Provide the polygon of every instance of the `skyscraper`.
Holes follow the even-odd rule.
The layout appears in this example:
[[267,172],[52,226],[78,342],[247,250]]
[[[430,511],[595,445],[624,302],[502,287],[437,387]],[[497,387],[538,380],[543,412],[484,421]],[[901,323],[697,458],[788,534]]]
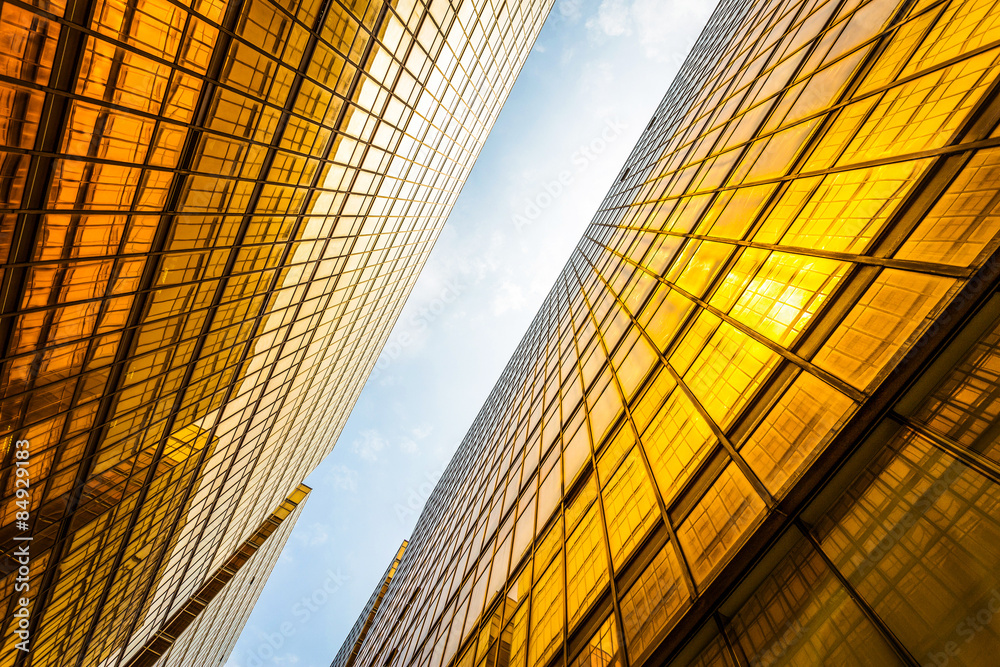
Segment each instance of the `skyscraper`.
[[[284,540],[297,513],[303,477],[330,451],[550,8],[550,2],[323,0],[43,0],[0,4],[0,261],[0,389],[3,513],[0,535],[3,579],[1,665],[138,665],[156,659],[213,599],[237,626],[245,616],[279,550],[261,540]],[[19,563],[26,538],[31,537],[29,566]],[[211,654],[224,658],[230,647],[214,646]],[[15,646],[28,636],[29,654]]]
[[389,566],[352,629],[333,662],[331,667],[353,667],[356,661],[358,651],[362,645],[386,593],[408,543],[404,540],[393,561]]
[[883,0],[722,0],[430,497],[355,662],[361,667],[567,667],[841,665],[994,665],[1000,645],[1000,316],[1000,83],[1000,10],[994,2]]

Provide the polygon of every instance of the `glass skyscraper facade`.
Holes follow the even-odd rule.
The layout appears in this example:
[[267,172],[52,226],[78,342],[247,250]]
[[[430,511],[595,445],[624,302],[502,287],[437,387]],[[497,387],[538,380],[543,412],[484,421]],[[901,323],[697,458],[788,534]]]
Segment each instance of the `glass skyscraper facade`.
[[407,542],[404,540],[393,561],[387,569],[382,580],[372,594],[334,659],[331,667],[354,667],[358,653],[373,622],[407,546]]
[[[285,540],[293,516],[276,532],[271,525],[315,465],[330,451],[550,8],[550,1],[430,0],[4,0],[0,5],[0,437],[2,491],[0,665],[104,667],[152,664],[211,597],[234,624],[264,582],[245,572],[265,572],[278,551],[259,539]],[[17,591],[19,537],[31,536],[30,589]],[[30,602],[30,654],[16,649],[21,596]],[[199,649],[184,645],[165,661],[183,665]],[[18,494],[22,467],[28,471],[30,494]]]
[[1000,647],[1000,263],[1000,7],[992,0],[722,0],[426,504],[357,658],[362,667],[562,667],[842,665],[995,665]]

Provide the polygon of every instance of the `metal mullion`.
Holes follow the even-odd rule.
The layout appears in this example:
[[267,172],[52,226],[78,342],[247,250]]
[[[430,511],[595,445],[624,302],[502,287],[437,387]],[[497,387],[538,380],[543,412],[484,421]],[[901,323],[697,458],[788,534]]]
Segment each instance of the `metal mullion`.
[[[7,263],[21,268],[5,271],[0,286],[0,313],[7,316],[0,320],[0,352],[6,353],[13,341],[14,329],[12,317],[17,315],[28,278],[26,266],[30,261],[40,229],[38,215],[24,212],[23,205],[26,201],[29,209],[40,209],[46,198],[51,180],[51,157],[36,155],[29,160],[24,189],[21,198],[22,207],[9,211],[17,214]],[[57,151],[64,133],[70,105],[65,92],[74,89],[86,42],[81,33],[81,26],[89,23],[94,0],[71,0],[65,14],[70,16],[57,41],[53,60],[54,66],[50,79],[55,85],[47,87],[34,144],[38,153],[53,154]],[[24,87],[21,79],[12,79],[13,84]]]
[[[82,34],[86,37],[97,38],[119,49],[129,52],[194,78],[205,84],[211,83],[216,87],[231,91],[267,106],[280,110],[278,106],[268,101],[267,96],[256,98],[248,95],[242,90],[220,81],[217,77],[213,79],[209,74],[190,69],[160,56],[155,55],[89,27],[77,24],[60,16],[52,15],[22,0],[4,0],[6,4],[17,6],[23,10],[43,17],[67,30]],[[219,31],[218,39],[224,35],[237,40],[255,52],[279,63],[280,59],[251,42],[240,39],[234,30],[227,28],[225,22],[217,24],[209,20],[203,15],[173,0],[167,0],[190,17],[195,17]],[[5,74],[0,74],[0,80],[21,87],[49,94],[56,93],[70,100],[94,103],[94,98],[83,96],[70,89],[64,92],[57,88],[15,78]],[[170,120],[151,112],[143,111],[111,102],[101,102],[101,106],[153,120],[160,120],[175,126],[197,129],[206,129],[196,124]],[[358,70],[363,68],[333,46],[323,42]],[[22,153],[34,153],[35,151],[5,146],[5,152]],[[291,110],[289,116],[316,122]],[[316,82],[315,84],[336,96],[336,91]],[[212,130],[216,133],[247,141],[246,137],[239,137]],[[293,18],[296,23],[308,30],[302,23]],[[52,153],[61,157],[71,157],[64,154]],[[280,4],[273,4],[277,8],[281,9]],[[250,141],[258,145],[268,145]]]
[[[819,119],[858,101],[880,95],[894,87],[900,86],[986,52],[1000,47],[1000,39],[985,45],[981,46],[928,68],[912,74],[838,103],[800,119],[797,124]],[[898,27],[924,13],[935,9],[942,1],[938,0],[917,14],[909,17],[903,22],[877,35],[853,51],[838,58],[834,63],[840,61],[868,45],[876,43],[898,29]],[[654,180],[662,180],[687,168],[692,165],[685,165],[658,177]],[[757,139],[771,137],[784,130],[777,128],[770,132],[756,136],[748,144]],[[808,80],[808,77],[791,83],[781,90],[785,90]],[[717,190],[722,191],[736,187],[745,187],[746,183],[735,186],[723,186]],[[767,179],[752,184],[765,184],[781,179]],[[621,206],[613,206],[603,210],[610,210],[624,208]],[[700,164],[712,158],[709,156],[694,164]],[[805,174],[815,174],[821,172],[801,172]],[[655,200],[665,201],[676,197]],[[644,181],[644,183],[650,183],[655,181]],[[660,158],[658,162],[666,158]],[[712,192],[716,190],[705,191]]]
[[[937,276],[966,279],[974,272],[972,268],[917,260],[901,259],[808,248],[801,246],[791,246],[686,232],[629,225],[614,225],[603,223],[595,223],[599,226],[615,230],[620,229],[670,237],[717,243],[723,243],[744,248],[760,249],[832,260],[919,272]],[[995,198],[1000,202],[1000,194]],[[983,213],[982,218],[988,217]]]
[[[189,626],[220,591],[265,543],[268,539],[289,517],[280,518],[275,515],[277,511],[292,504],[289,514],[297,507],[306,501],[306,497],[296,503],[289,497],[280,503],[249,537],[238,545],[235,552],[197,589],[189,597],[187,603],[165,621],[164,625],[145,642],[127,663],[127,667],[152,666],[166,651],[161,652],[151,647],[159,641],[166,641],[169,648],[181,633],[167,633],[171,620],[187,618]],[[193,614],[186,606],[192,603],[201,605],[201,609]],[[217,584],[221,584],[214,593],[208,592]]]
[[[795,26],[794,22],[801,14],[807,3],[803,0],[794,9],[790,9],[788,13],[796,12],[791,25],[787,27],[783,35],[777,39],[767,56],[765,64],[755,77],[748,83],[740,103],[741,105],[758,81],[770,71],[763,68],[775,58],[775,52],[778,46],[786,37],[790,35]],[[764,115],[757,124],[756,129],[751,139],[745,142],[742,149],[723,179],[723,183],[728,181],[739,167],[742,160],[749,152],[754,143],[761,128],[763,128],[772,116],[776,103]],[[751,237],[760,224],[766,217],[766,213],[780,198],[779,188],[775,188],[756,215],[756,221],[752,221],[744,233],[744,237]],[[736,117],[730,118],[715,128],[702,128],[701,137],[706,136],[719,128],[719,133],[714,144],[705,158],[696,164],[707,164],[709,160],[714,160],[713,152],[722,140],[723,135],[722,128],[734,122]],[[811,40],[801,48],[806,50],[806,55],[790,75],[790,79],[802,70],[810,54],[814,51],[819,41],[818,37]],[[705,206],[699,217],[698,221],[691,229],[696,229],[711,209],[722,190],[716,190],[713,197]],[[830,29],[830,23],[836,15],[837,10],[844,4],[845,0],[830,0],[838,3],[826,24],[826,29]],[[720,100],[720,105],[726,102],[740,92],[736,90],[730,97]],[[731,85],[735,85],[739,71],[733,76]],[[729,262],[736,262],[735,257]],[[774,95],[777,102],[778,93]],[[781,94],[784,95],[784,87]],[[738,146],[733,150],[739,150]]]
[[[927,149],[889,157],[877,158],[854,163],[809,171],[796,171],[792,169],[786,175],[733,185],[724,185],[712,189],[681,194],[649,201],[642,204],[654,204],[731,190],[744,189],[753,186],[767,185],[810,178],[810,177],[831,175],[892,164],[966,152],[995,147],[1000,145],[1000,137],[992,137],[960,144],[952,144],[933,149]],[[626,209],[636,204],[630,204],[623,206],[615,206],[598,209],[598,213],[608,213],[622,209]]]
[[983,476],[1000,485],[1000,466],[994,461],[981,453],[957,443],[950,438],[923,423],[892,410],[888,415],[891,419],[921,436],[937,449],[946,453]]
[[796,517],[793,522],[798,529],[802,533],[830,571],[835,576],[866,618],[875,628],[884,641],[888,644],[903,664],[909,667],[921,667],[919,663],[901,641],[855,588],[848,579],[836,566],[823,549],[810,527],[805,524],[800,518]]
[[[716,91],[721,89],[730,90],[735,83],[739,74],[751,60],[751,56],[761,47],[768,34],[763,30],[746,48],[731,53],[727,50],[727,60],[718,60],[728,64],[728,69],[734,69],[733,75],[724,81],[719,80],[725,72],[720,69],[714,68],[709,71],[707,81],[688,93],[687,112],[677,123],[689,117],[693,113],[698,115],[693,118],[682,128],[674,128],[673,137],[684,131],[685,139],[690,133],[692,128],[704,118],[707,125],[707,117],[716,110],[716,105],[708,109],[708,104],[712,99]],[[685,143],[678,145],[671,155],[686,148],[685,156],[690,154],[693,145],[710,131],[702,125],[698,134]],[[787,12],[776,17],[782,6],[777,3],[766,19],[772,22],[779,21],[785,15],[796,9],[790,7]],[[719,100],[719,105],[723,104],[728,98],[724,97]],[[761,13],[767,10],[766,6],[761,8]],[[712,77],[717,71],[719,76]]]
[[748,667],[748,661],[742,646],[732,631],[730,624],[717,609],[711,616],[716,626],[718,631],[724,642],[729,659],[738,667]]
[[[645,173],[642,183],[638,183],[634,186],[619,187],[624,181],[619,180],[613,184],[612,190],[604,201],[621,196],[625,196],[629,191],[642,186],[649,182],[647,177],[658,161],[653,157],[655,150],[646,155],[638,155],[635,148],[626,161],[626,165],[631,165],[634,158],[640,164],[636,164],[636,175],[641,171]],[[699,101],[693,98],[689,103],[687,113],[691,113],[696,103],[699,109],[693,113],[705,112],[690,121],[685,128],[675,130],[675,135],[681,131],[685,132],[685,138],[690,132],[691,128],[698,124],[703,117],[707,125],[708,117],[716,111],[716,106],[706,110],[707,105],[713,96],[714,92],[709,92]],[[761,40],[766,36],[763,32],[753,44],[744,51],[747,55],[743,57],[740,66],[727,81],[719,83],[716,89],[724,88],[727,94],[736,83],[739,72],[747,63],[747,58],[754,53],[754,49],[759,48]],[[672,155],[678,151],[685,150],[683,160],[689,156],[700,139],[708,135],[711,131],[701,127],[697,136],[692,137],[691,141],[679,146],[670,154]],[[703,164],[711,158],[711,152],[721,139],[721,131],[713,143],[713,147],[705,158],[690,164],[685,163],[685,168],[699,164]],[[710,208],[715,199],[713,196],[712,201],[707,203],[701,215],[704,216]],[[598,212],[620,208],[619,206],[603,207],[603,202]],[[651,127],[647,127],[640,139],[640,146],[643,138],[650,134]],[[738,161],[735,161],[729,173],[738,166]],[[724,103],[730,97],[724,97],[720,100],[720,104]],[[704,83],[698,92],[705,90]],[[735,91],[730,95],[736,95],[740,91]],[[729,62],[734,64],[735,58]],[[649,159],[653,158],[652,163]],[[796,11],[792,9],[788,11]]]
[[[878,95],[898,85],[904,84],[916,79],[1000,46],[1000,40],[998,40],[942,62],[932,67],[869,91],[848,101],[835,104],[825,109],[803,117],[795,123],[799,124],[822,118],[829,113],[840,109],[859,100]],[[826,64],[824,68],[831,66],[874,44],[891,33],[898,31],[899,27],[925,13],[939,7],[945,0],[937,0],[916,14],[905,18],[905,20],[871,38],[851,51]],[[810,79],[815,72],[799,79],[791,79],[789,83],[774,94],[781,94]],[[780,127],[766,133],[753,135],[753,138],[741,145],[748,146],[758,139],[771,137],[783,131]],[[659,177],[655,180],[660,180],[689,167],[713,159],[711,154],[696,163],[687,164]],[[821,38],[835,26],[828,25],[817,37]],[[771,70],[761,71],[758,77],[762,76]],[[801,65],[796,71],[801,71]],[[830,20],[837,17],[833,15]],[[763,127],[763,123],[757,127]]]
[[[890,219],[869,245],[870,251],[883,255],[896,252],[924,219],[973,157],[974,153],[969,150],[963,153],[939,157],[926,169]],[[973,107],[965,115],[960,125],[953,133],[948,145],[966,146],[988,138],[1000,118],[1000,76],[992,82]],[[969,143],[962,144],[962,139],[972,139]]]
[[609,252],[655,279],[661,284],[669,287],[697,305],[756,341],[766,346],[773,352],[802,369],[816,376],[857,402],[861,402],[867,398],[867,394],[855,388],[829,372],[815,365],[748,326],[699,298],[691,294],[671,281],[659,276],[634,260],[624,255],[618,251],[602,245]]
[[[53,85],[46,87],[38,130],[35,137],[34,146],[39,153],[51,153],[58,149],[66,129],[66,122],[71,104],[65,92],[73,90],[86,45],[82,27],[90,23],[94,2],[85,0],[80,2],[70,2],[65,13],[67,17],[56,44],[50,81]],[[27,286],[29,267],[23,266],[4,271],[0,309],[6,317],[0,318],[0,352],[6,354],[12,344],[19,307]],[[30,261],[40,233],[40,215],[17,213],[8,260],[15,265],[25,265]],[[20,200],[22,207],[26,201],[29,208],[38,208],[42,206],[48,193],[52,177],[52,158],[38,155],[29,158],[25,189]],[[15,664],[23,664],[25,655],[19,652],[15,658]],[[37,631],[37,619],[32,617],[31,632]],[[33,377],[28,384],[33,384],[38,368],[28,371]],[[25,415],[23,411],[17,421],[22,425]],[[74,390],[74,399],[78,396],[80,390],[78,385]],[[50,488],[51,480],[46,478],[44,488]],[[15,85],[22,86],[25,82],[15,79]],[[10,597],[9,610],[16,598]]]
[[[625,419],[634,435],[636,447],[639,453],[644,468],[653,488],[654,496],[674,551],[681,566],[681,570],[688,587],[689,599],[694,600],[698,594],[698,588],[692,573],[686,556],[680,546],[676,531],[672,523],[658,483],[642,441],[641,435],[636,427],[628,401],[625,396],[612,363],[610,354],[588,298],[584,295],[585,303],[597,331],[597,336],[607,359],[607,365],[611,369],[614,382],[623,406]],[[577,281],[580,282],[580,277],[577,272]]]
[[[155,463],[162,455],[163,448],[183,403],[185,392],[177,392],[163,435],[157,445],[153,464],[150,468],[135,507],[131,513],[125,533],[118,550],[78,656],[77,665],[81,665],[93,636],[110,593],[111,582],[128,547],[129,537],[134,529],[156,467]],[[213,312],[218,308],[228,284],[228,278],[233,272],[241,241],[245,236],[255,208],[263,189],[262,185],[258,185],[251,194],[227,262],[219,281],[210,308]],[[204,323],[191,358],[187,363],[183,385],[187,387],[191,380],[202,349],[214,323],[214,317],[207,317]],[[282,115],[272,138],[272,146],[262,164],[261,173],[266,175],[274,159],[290,114],[286,111]],[[285,106],[288,111],[294,106],[304,76],[302,63],[306,63],[309,50],[308,44],[299,67],[299,72],[289,91]],[[188,492],[196,485],[209,448],[207,445],[200,453],[192,479],[188,486]],[[228,23],[235,24],[242,12],[243,6],[241,1],[228,6],[232,13],[226,17]],[[219,69],[227,59],[228,44],[217,46]],[[239,374],[235,373],[226,392],[225,403]],[[158,567],[162,564],[166,549],[162,548],[157,559]],[[196,140],[189,134],[187,147],[193,150]],[[184,493],[184,500],[180,507],[186,506],[191,493]],[[130,626],[129,635],[133,631],[138,619],[137,615]],[[149,594],[153,581],[147,582],[145,595]],[[251,333],[246,344],[245,353],[250,350]],[[199,125],[204,126],[204,115],[199,113]],[[321,22],[326,9],[320,11],[317,23]],[[214,87],[199,102],[209,99]],[[314,49],[315,40],[315,35],[310,40],[310,44]],[[259,316],[253,328],[259,327]],[[178,198],[181,192],[179,186],[176,190]],[[175,531],[171,529],[167,540]],[[207,113],[207,105],[201,109]]]
[[[102,297],[87,300],[87,302],[100,301],[98,311],[95,316],[95,321],[99,322],[107,311],[108,299],[110,295],[110,288],[118,276],[124,263],[120,252],[113,255],[104,257],[103,259],[111,259],[113,264],[113,276],[108,282]],[[92,334],[83,338],[78,338],[71,342],[65,344],[66,346],[86,342],[85,360],[82,368],[89,366],[94,354],[94,341],[104,335]],[[82,383],[78,381],[68,407],[61,414],[68,413],[80,407],[79,405]],[[43,491],[43,498],[48,496],[53,479],[51,476],[45,479]],[[65,439],[69,428],[68,419],[62,428],[59,438],[60,443]],[[131,15],[135,8],[134,3],[130,3],[127,8],[131,10],[127,15],[128,19],[126,25],[130,25]],[[182,34],[186,33],[191,21],[190,14],[185,19]],[[51,317],[47,317],[48,326],[51,326],[51,319],[54,315],[55,309],[59,304],[47,307],[53,313]],[[144,158],[142,168],[144,169],[148,167],[150,153],[148,150]],[[127,242],[124,234],[118,245],[118,251],[122,250]],[[109,85],[117,83],[117,70],[114,76],[109,76]],[[89,371],[82,370],[74,376],[80,379],[86,374],[96,369]],[[33,384],[38,380],[36,374],[31,382],[32,388],[22,393],[27,393],[34,390]],[[137,188],[132,199],[133,205],[138,196],[139,189]],[[154,134],[161,122],[158,118],[154,124]],[[61,263],[66,263],[65,260],[52,260],[51,263],[57,265]],[[29,311],[21,308],[17,316]],[[61,346],[57,343],[49,349],[55,349]],[[105,102],[110,96],[106,89],[105,96]],[[23,427],[24,414],[19,421]],[[36,350],[35,355],[43,354],[40,350]],[[42,262],[33,262],[34,267]],[[40,367],[41,359],[35,364]],[[161,102],[161,111],[163,106],[165,102]],[[92,149],[89,153],[95,153]],[[103,134],[103,129],[99,134]]]
[[668,372],[699,414],[703,418],[731,459],[743,473],[769,510],[773,510],[777,504],[775,499],[757,475],[750,467],[722,429],[710,415],[700,401],[681,376],[673,367],[667,358],[650,338],[648,334],[620,297],[606,281],[601,273],[597,273],[598,277],[615,299],[622,311],[628,315],[630,320],[656,354],[662,366]]
[[[619,597],[617,587],[616,575],[610,547],[610,540],[604,504],[603,489],[597,467],[596,447],[590,425],[589,411],[585,392],[582,392],[581,407],[585,412],[584,419],[581,428],[586,428],[590,445],[592,473],[597,487],[595,502],[600,518],[611,598],[613,615],[615,619],[615,631],[618,635],[621,654],[622,667],[627,667],[631,665],[629,658]],[[576,360],[573,366],[576,373],[576,380],[583,384],[582,368],[580,364],[579,346],[572,303],[573,299],[569,290],[569,282],[562,273],[555,283],[562,283],[563,290],[567,296],[566,309],[569,313],[568,329],[572,337],[574,354]]]
[[[305,63],[309,61],[308,55],[314,50],[318,32],[327,13],[331,0],[327,1],[321,8],[316,21],[318,30],[310,34],[310,39],[303,54],[302,62]],[[296,238],[298,231],[306,217],[304,213],[299,213],[295,225],[283,252],[279,267],[285,266],[291,254],[291,249],[296,242],[292,240]],[[249,357],[249,351],[257,331],[263,322],[263,310],[257,317],[253,326],[253,330],[249,336],[245,348],[238,365],[244,364]],[[235,373],[226,390],[222,405],[227,404],[235,390],[239,374]],[[348,92],[348,97],[352,97],[360,80],[362,69],[358,68],[355,72],[353,84]],[[291,107],[294,103],[298,93],[298,87],[294,84],[290,93],[285,105]],[[277,287],[277,282],[280,276],[280,271],[277,271],[272,279],[271,285],[266,294],[271,296]],[[194,491],[194,483],[199,477],[195,475],[185,491],[185,503]],[[343,124],[343,119],[348,105],[344,105],[334,126],[334,131]],[[244,223],[253,216],[254,202],[248,204]],[[373,38],[370,38],[362,59],[366,60],[370,54]],[[320,170],[316,169],[313,179],[313,183],[310,191],[314,190],[319,177]],[[304,77],[302,64],[300,63],[299,73],[296,82],[299,86]],[[331,138],[326,147],[326,154],[321,159],[326,160],[334,142]],[[275,131],[273,142],[280,142],[282,127]],[[218,493],[211,503],[209,511],[209,517],[214,510],[218,499]],[[208,525],[208,520],[203,525],[198,537],[198,542],[200,542]],[[210,440],[215,437],[218,422],[215,423],[210,432]],[[192,563],[190,557],[182,572],[182,578]],[[201,460],[199,464],[199,470],[203,463],[208,447],[201,453]],[[384,3],[379,22],[376,23],[375,32],[384,15],[386,6]],[[161,551],[158,561],[161,566],[165,554]],[[309,205],[309,199],[307,196],[302,203],[303,208]],[[267,165],[262,165],[261,173],[266,175]],[[233,249],[241,247],[238,242],[234,242]],[[257,400],[258,406],[263,397],[263,393]],[[175,590],[170,600],[174,599],[178,591]],[[176,530],[176,526],[170,532],[171,537]],[[329,238],[324,243],[324,248],[328,244]],[[300,302],[295,309],[302,307]],[[231,470],[235,460],[230,463]],[[273,372],[273,363],[270,370]],[[220,493],[223,488],[220,484]],[[148,583],[151,587],[152,580]],[[147,585],[147,596],[149,589]]]
[[[44,349],[48,343],[57,310],[60,306],[60,296],[65,286],[66,274],[71,263],[63,261],[55,264],[54,276],[48,290],[48,297],[46,305],[42,307],[43,315],[35,351],[36,361],[29,366],[27,385],[29,392],[33,389],[44,359]],[[87,198],[91,193],[93,186],[91,178],[93,174],[93,165],[87,162],[77,191],[75,203],[80,210],[84,210]],[[82,213],[70,214],[70,220],[63,243],[62,256],[70,255],[78,236]],[[88,149],[88,155],[96,153],[104,134],[107,118],[107,114],[102,110],[97,118]],[[121,69],[121,62],[117,51],[109,69],[108,82],[105,88],[104,98],[112,97],[108,92],[118,86],[118,74]],[[128,0],[125,4],[122,20],[122,33],[130,32],[132,20],[136,5],[134,0]],[[106,285],[97,317],[104,313],[105,300],[118,273],[113,270],[113,277],[109,279]],[[22,428],[26,414],[22,412],[17,429]],[[79,386],[74,391],[74,399],[79,395]],[[113,267],[117,269],[120,265],[118,261],[113,261]],[[88,349],[87,358],[92,352]]]

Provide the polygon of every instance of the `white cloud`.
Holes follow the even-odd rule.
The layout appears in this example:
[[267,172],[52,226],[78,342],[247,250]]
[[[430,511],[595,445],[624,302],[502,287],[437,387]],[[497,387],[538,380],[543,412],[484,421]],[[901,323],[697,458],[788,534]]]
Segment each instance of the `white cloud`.
[[416,439],[421,440],[429,436],[433,431],[433,425],[421,425],[412,429],[411,433]]
[[582,0],[561,0],[557,3],[556,8],[561,16],[570,20],[578,20],[581,16],[581,8]]
[[607,38],[631,34],[631,18],[630,14],[631,6],[624,0],[602,0],[601,4],[598,9],[597,15],[590,18],[585,23],[591,36],[600,44]]
[[497,291],[492,304],[493,315],[498,316],[511,311],[518,311],[525,305],[526,301],[520,286],[505,279],[504,280]]
[[304,545],[313,546],[327,543],[329,536],[326,526],[316,521],[308,526],[297,527],[294,534],[299,541]]
[[361,432],[361,438],[354,440],[351,444],[351,449],[356,455],[365,460],[373,462],[378,460],[378,454],[384,449],[386,444],[385,440],[376,429],[367,429]]
[[675,0],[667,2],[660,0],[632,0],[631,15],[639,41],[649,58],[660,61],[673,60],[678,67],[692,47],[697,33],[690,31],[690,26],[703,26],[716,6],[714,2],[697,1],[689,2]]
[[357,471],[342,465],[335,465],[330,468],[329,476],[332,486],[337,489],[352,492],[356,491],[357,487]]
[[596,14],[587,19],[585,23],[590,39],[597,44],[602,44],[613,38],[634,35],[648,58],[661,62],[673,61],[678,67],[690,49],[697,34],[690,27],[704,25],[716,3],[702,0],[602,0]]
[[400,448],[403,452],[411,454],[418,452],[418,446],[416,442],[409,438],[404,437],[400,443]]

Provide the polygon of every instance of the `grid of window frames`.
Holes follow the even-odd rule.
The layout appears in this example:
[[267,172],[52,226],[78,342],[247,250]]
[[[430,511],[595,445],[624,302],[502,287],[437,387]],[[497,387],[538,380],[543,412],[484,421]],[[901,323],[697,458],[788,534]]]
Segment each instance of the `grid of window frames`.
[[383,577],[369,599],[334,659],[330,667],[353,667],[356,662],[358,651],[363,643],[398,566],[408,542],[404,540],[393,561],[387,569]]
[[[661,664],[689,645],[701,652],[675,665],[920,664],[945,649],[966,612],[991,608],[1000,545],[996,333],[984,338],[925,408],[903,410],[877,428],[873,457],[835,508],[793,521],[784,511],[827,480],[830,461],[843,461],[905,373],[916,373],[913,355],[926,354],[972,310],[997,277],[1000,218],[1000,95],[1000,7],[994,0],[725,0],[720,4],[427,503],[357,662],[366,667],[568,667]],[[738,604],[722,597],[769,543],[772,525],[785,537]],[[952,664],[983,665],[995,663],[996,629],[979,629]]]
[[[154,664],[158,667],[189,667],[193,665],[220,666],[225,664],[237,641],[273,568],[277,561],[305,503],[304,499],[298,502],[274,532],[267,537],[263,544],[237,572],[225,586],[194,619],[178,638],[172,642],[159,660],[153,659],[139,652],[128,667],[136,667]],[[146,662],[139,662],[138,657],[144,658]]]
[[3,0],[0,4],[0,323],[1,576],[0,665],[24,665],[28,657],[13,647],[16,512],[13,438],[29,439],[31,450],[31,665],[122,665],[206,580],[330,450],[551,6],[550,0],[194,0]]

